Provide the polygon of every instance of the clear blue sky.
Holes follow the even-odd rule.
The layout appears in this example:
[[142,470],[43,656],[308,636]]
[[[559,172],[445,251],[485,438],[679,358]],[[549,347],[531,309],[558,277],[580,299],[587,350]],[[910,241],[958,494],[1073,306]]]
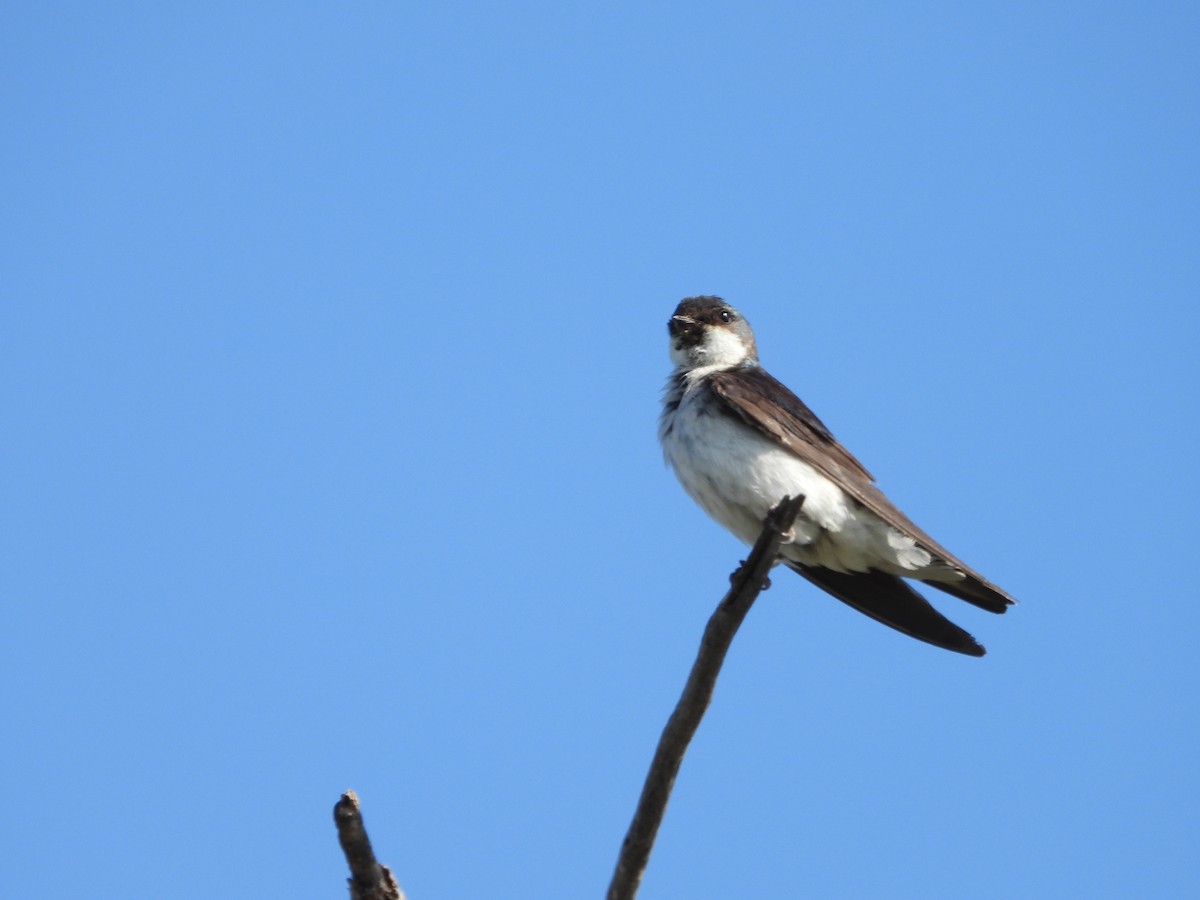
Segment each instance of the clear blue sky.
[[916,521],[1023,602],[1002,619],[939,596],[935,601],[990,649],[977,661],[901,638],[784,573],[749,615],[683,769],[641,897],[1181,897],[1199,894],[1196,539],[1200,251],[1200,11],[1189,3],[686,4],[27,4],[10,7],[0,38],[2,525],[0,896],[337,898],[346,875],[329,814],[342,789],[360,792],[372,837],[412,898],[601,896],[658,735],[741,547],[693,506],[664,467],[654,436],[671,308],[685,294],[722,293],[755,324],[764,363],[807,401]]

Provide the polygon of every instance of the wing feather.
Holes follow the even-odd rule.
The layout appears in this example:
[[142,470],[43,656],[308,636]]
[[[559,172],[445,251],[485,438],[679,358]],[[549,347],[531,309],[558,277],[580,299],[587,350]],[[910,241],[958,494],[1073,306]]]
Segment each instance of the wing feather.
[[986,650],[967,632],[947,619],[901,578],[874,570],[864,574],[845,574],[821,567],[811,567],[788,562],[790,568],[848,605],[878,621],[908,635],[939,647],[972,656],[983,656]]
[[988,611],[1002,613],[1015,602],[1009,595],[985,579],[944,548],[908,518],[875,486],[873,477],[863,465],[841,445],[815,414],[790,390],[758,365],[747,365],[720,371],[709,376],[709,382],[715,395],[725,403],[729,411],[827,476],[863,506],[936,557],[963,573],[965,580],[948,585],[932,581],[926,582]]

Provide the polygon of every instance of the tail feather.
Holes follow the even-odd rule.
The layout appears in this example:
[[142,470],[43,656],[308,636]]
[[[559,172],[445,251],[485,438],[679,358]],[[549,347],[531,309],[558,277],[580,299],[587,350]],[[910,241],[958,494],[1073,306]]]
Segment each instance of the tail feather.
[[947,619],[900,577],[874,570],[864,573],[846,574],[822,567],[811,567],[788,561],[787,565],[808,580],[850,606],[878,621],[912,637],[952,651],[978,657],[987,652],[970,634]]
[[924,584],[942,591],[990,612],[1001,614],[1016,603],[1013,598],[995,586],[972,574],[968,574],[964,579],[955,581],[942,581],[930,579],[923,580]]

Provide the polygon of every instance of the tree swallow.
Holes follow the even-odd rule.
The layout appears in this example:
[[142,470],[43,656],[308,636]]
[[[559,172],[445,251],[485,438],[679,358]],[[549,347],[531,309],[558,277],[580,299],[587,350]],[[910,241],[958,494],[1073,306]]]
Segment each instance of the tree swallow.
[[671,360],[675,367],[666,387],[658,434],[667,460],[688,494],[719,523],[748,545],[755,543],[768,511],[785,496],[804,495],[805,500],[789,541],[781,548],[780,561],[835,597],[872,618],[920,640],[967,655],[982,656],[986,651],[972,636],[937,612],[904,578],[919,581],[994,613],[1003,613],[1015,600],[957,559],[914,524],[875,486],[873,477],[795,394],[760,367],[753,332],[742,314],[717,296],[684,298],[668,323]]

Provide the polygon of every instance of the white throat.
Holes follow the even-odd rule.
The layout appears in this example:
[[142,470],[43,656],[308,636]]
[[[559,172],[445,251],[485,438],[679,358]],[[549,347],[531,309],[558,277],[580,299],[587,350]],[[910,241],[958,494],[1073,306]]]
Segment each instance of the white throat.
[[670,351],[671,362],[679,369],[687,370],[704,369],[710,371],[734,367],[745,361],[747,350],[741,338],[733,332],[725,328],[708,328],[705,333],[705,340],[696,346],[685,348],[679,347],[676,341],[672,340]]

